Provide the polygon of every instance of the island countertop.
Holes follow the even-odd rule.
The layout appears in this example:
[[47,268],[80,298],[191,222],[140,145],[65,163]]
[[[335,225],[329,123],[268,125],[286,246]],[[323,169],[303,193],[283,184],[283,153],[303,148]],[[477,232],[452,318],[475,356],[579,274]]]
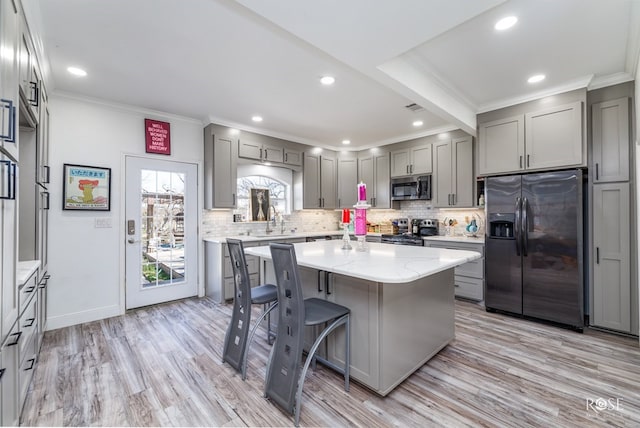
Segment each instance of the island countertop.
[[[352,242],[353,250],[341,250],[342,240],[333,240],[294,244],[298,265],[382,283],[408,283],[480,258],[481,254],[477,252],[436,248],[373,243],[367,243],[369,249],[365,252],[355,251],[356,242]],[[269,246],[245,248],[245,253],[267,259],[272,259]]]

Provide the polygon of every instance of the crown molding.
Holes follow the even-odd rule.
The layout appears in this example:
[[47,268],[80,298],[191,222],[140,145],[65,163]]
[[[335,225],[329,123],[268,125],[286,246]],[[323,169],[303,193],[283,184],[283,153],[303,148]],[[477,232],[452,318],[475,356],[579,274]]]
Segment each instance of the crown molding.
[[620,72],[609,75],[596,77],[592,80],[588,86],[587,90],[593,90],[626,82],[634,80],[634,77],[630,74],[626,72]]
[[574,90],[588,87],[590,83],[593,79],[593,75],[588,75],[565,83],[565,84],[557,86],[540,91],[531,93],[521,96],[499,100],[493,102],[482,104],[479,108],[477,112],[479,114],[519,104],[535,100],[549,96],[555,95]]

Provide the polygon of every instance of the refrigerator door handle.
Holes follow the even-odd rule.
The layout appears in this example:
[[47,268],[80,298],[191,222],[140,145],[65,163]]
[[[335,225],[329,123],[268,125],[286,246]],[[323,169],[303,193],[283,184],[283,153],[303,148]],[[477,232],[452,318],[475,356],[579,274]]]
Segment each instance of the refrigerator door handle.
[[528,201],[525,196],[522,203],[522,226],[521,228],[523,236],[523,244],[522,248],[524,257],[528,256]]
[[514,232],[516,251],[516,255],[520,257],[521,241],[521,222],[520,218],[521,216],[521,197],[516,197],[515,215]]

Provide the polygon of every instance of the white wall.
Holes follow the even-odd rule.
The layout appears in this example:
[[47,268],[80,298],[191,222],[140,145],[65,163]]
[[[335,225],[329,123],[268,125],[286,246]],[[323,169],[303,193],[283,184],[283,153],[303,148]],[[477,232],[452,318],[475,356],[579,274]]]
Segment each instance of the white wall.
[[[49,226],[49,285],[48,328],[53,329],[122,314],[124,310],[124,174],[123,167],[125,154],[132,154],[168,160],[176,160],[200,163],[198,183],[202,183],[203,139],[203,124],[199,121],[126,106],[108,104],[98,101],[74,98],[65,94],[55,94],[50,99],[50,162],[51,170]],[[109,167],[112,173],[111,208],[109,212],[78,212],[62,210],[62,175],[64,163]],[[144,118],[163,120],[171,123],[171,156],[145,154]],[[95,218],[111,218],[112,228],[95,228]]]

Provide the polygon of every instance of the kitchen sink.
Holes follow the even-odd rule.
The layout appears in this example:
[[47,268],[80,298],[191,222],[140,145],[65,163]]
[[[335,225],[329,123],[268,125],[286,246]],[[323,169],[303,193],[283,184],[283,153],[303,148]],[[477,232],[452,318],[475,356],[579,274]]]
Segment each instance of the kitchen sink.
[[291,234],[289,233],[258,233],[250,235],[251,236],[262,238],[267,237],[276,237],[291,236]]

